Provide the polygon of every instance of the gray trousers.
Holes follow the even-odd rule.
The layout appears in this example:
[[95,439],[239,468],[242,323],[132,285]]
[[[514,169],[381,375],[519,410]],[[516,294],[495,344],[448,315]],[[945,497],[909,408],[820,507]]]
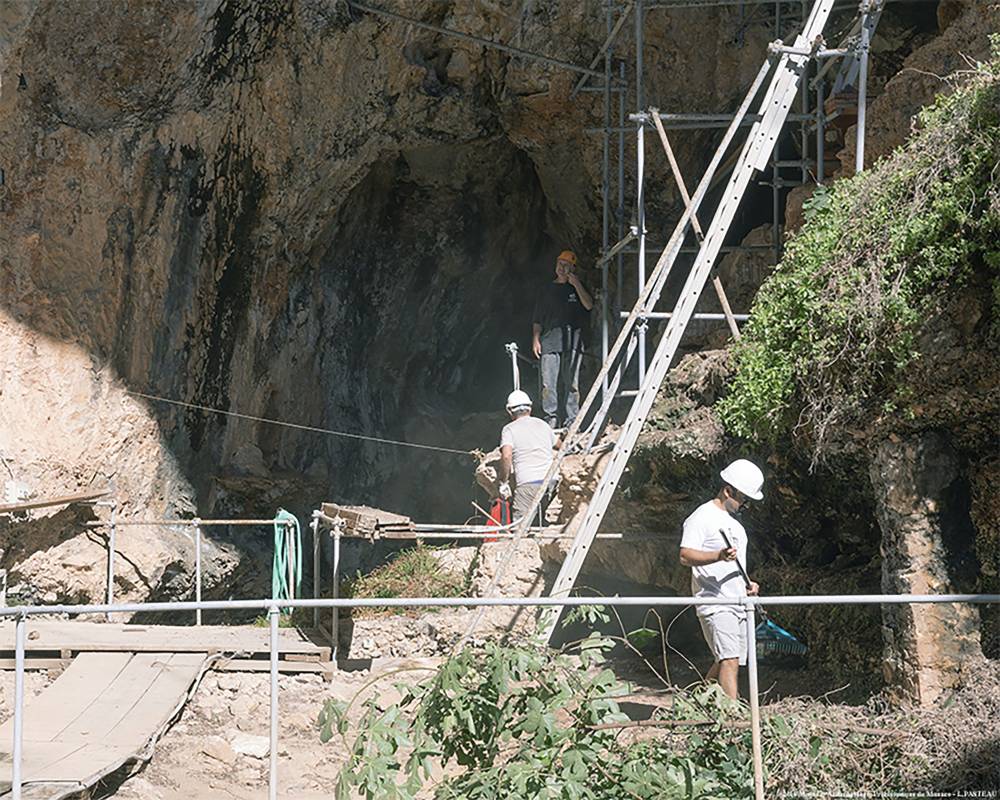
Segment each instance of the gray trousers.
[[572,424],[579,410],[579,373],[583,355],[581,350],[558,353],[543,353],[540,360],[540,366],[542,382],[542,408],[544,419],[552,428],[567,427]]
[[523,517],[528,511],[542,486],[541,482],[521,485],[517,485],[514,491],[512,507],[512,520],[517,520]]

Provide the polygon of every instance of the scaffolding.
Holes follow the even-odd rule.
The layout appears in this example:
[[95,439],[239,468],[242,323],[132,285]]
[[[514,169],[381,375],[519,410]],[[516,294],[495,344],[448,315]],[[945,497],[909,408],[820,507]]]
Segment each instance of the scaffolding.
[[[663,245],[651,237],[647,224],[645,137],[655,114],[665,130],[708,132],[728,128],[733,112],[660,112],[648,102],[645,75],[645,33],[648,12],[675,11],[697,13],[725,7],[739,12],[735,46],[743,47],[745,34],[752,25],[767,24],[779,44],[784,34],[802,24],[809,6],[808,0],[603,0],[605,39],[587,66],[427,22],[358,0],[347,1],[358,12],[378,15],[423,30],[464,41],[580,75],[569,97],[598,93],[601,97],[602,126],[585,128],[585,133],[601,135],[601,249],[594,266],[600,270],[600,362],[607,362],[610,341],[628,315],[625,296],[642,296],[648,276],[647,261],[651,249]],[[782,199],[789,189],[812,183],[822,184],[827,174],[825,140],[827,124],[844,112],[827,113],[826,104],[832,97],[857,87],[857,126],[856,171],[863,169],[869,49],[872,35],[886,0],[836,0],[833,9],[858,9],[856,23],[836,49],[821,48],[812,55],[827,62],[799,84],[798,109],[787,117],[794,130],[783,138],[783,147],[795,149],[794,157],[783,157],[781,141],[771,152],[768,174],[756,182],[771,190],[770,243],[766,245],[728,243],[721,252],[771,253],[771,267],[781,260],[784,228]],[[747,313],[731,313],[719,282],[712,280],[723,310],[696,313],[692,319],[699,322],[726,322],[735,336]],[[641,384],[648,364],[647,347],[652,325],[667,318],[650,307],[638,330],[637,384]],[[630,181],[628,143],[634,139],[634,175]],[[752,113],[738,123],[750,127],[760,120]],[[634,41],[621,42],[631,20]],[[726,178],[728,169],[720,170],[711,189]],[[698,247],[686,244],[681,254],[694,255]],[[626,196],[634,194],[634,209],[626,208]],[[636,389],[622,388],[622,397],[634,396]],[[634,257],[634,275],[627,267],[627,256]],[[602,392],[608,391],[608,377],[602,377]]]
[[[687,10],[694,13],[707,8],[730,7],[739,9],[738,45],[742,47],[745,32],[761,10],[769,9],[775,44],[780,43],[786,30],[800,25],[807,15],[809,0],[608,0],[605,4],[606,39],[590,67],[604,61],[603,79],[595,87],[592,75],[581,76],[572,93],[593,89],[603,94],[603,126],[586,130],[602,137],[602,251],[597,263],[601,271],[601,363],[607,362],[610,326],[617,330],[629,313],[622,308],[633,279],[637,298],[646,289],[648,247],[663,244],[650,239],[646,216],[646,130],[654,124],[666,144],[664,130],[703,131],[727,128],[734,116],[732,112],[715,113],[693,112],[663,113],[647,102],[645,82],[645,40],[646,12],[658,10]],[[811,54],[827,63],[800,82],[797,110],[786,118],[796,130],[785,138],[797,149],[796,157],[783,157],[780,145],[771,150],[769,176],[757,182],[771,189],[771,244],[765,245],[734,243],[726,245],[721,252],[771,252],[773,267],[781,260],[784,234],[782,197],[786,190],[811,183],[822,184],[826,175],[826,126],[835,117],[826,112],[824,100],[857,86],[858,131],[855,170],[863,170],[868,61],[871,38],[885,1],[835,2],[834,9],[855,7],[859,12],[854,26],[837,48],[819,48]],[[746,313],[732,314],[718,278],[712,280],[723,311],[695,313],[694,321],[727,322],[734,337],[739,335],[735,324],[749,319]],[[637,383],[641,385],[648,363],[646,354],[651,322],[668,319],[668,315],[649,308],[638,329]],[[626,138],[630,133],[635,139],[634,216],[626,227]],[[630,82],[625,60],[616,58],[615,47],[629,15],[634,17],[634,67]],[[609,265],[614,259],[616,276],[614,303],[610,303]],[[635,256],[635,276],[626,278],[625,255]],[[747,127],[760,121],[759,115],[747,114],[738,124]],[[634,99],[633,111],[626,116],[627,95]],[[682,254],[697,254],[698,247],[684,246]],[[621,397],[633,397],[636,389],[621,389]],[[602,392],[608,392],[608,375],[602,377]],[[725,168],[716,175],[716,183],[726,178]],[[613,148],[618,156],[612,168],[610,156]],[[839,61],[839,69],[828,79],[832,66]]]

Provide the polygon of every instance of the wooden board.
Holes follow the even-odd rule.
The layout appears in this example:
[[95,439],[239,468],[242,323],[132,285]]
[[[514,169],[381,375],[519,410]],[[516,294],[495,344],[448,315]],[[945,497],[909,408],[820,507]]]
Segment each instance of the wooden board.
[[[79,655],[63,674],[39,695],[25,701],[22,773],[27,797],[60,799],[90,786],[128,762],[140,758],[150,742],[159,735],[182,706],[207,657],[202,653],[141,653],[96,652]],[[9,787],[12,760],[9,751],[13,733],[13,718],[0,727],[0,744],[6,750],[0,754],[0,786]]]
[[[41,694],[25,701],[24,739],[39,742],[54,741],[68,722],[76,719],[91,707],[127,666],[132,657],[126,653],[87,653],[78,657],[68,669]],[[9,719],[0,729],[0,743],[7,743],[12,735],[13,720]]]
[[60,496],[0,505],[0,513],[9,513],[69,504],[73,503],[94,501],[109,495],[110,489],[103,489]]
[[[27,657],[25,660],[25,670],[62,670],[69,666],[71,662],[71,658],[49,658]],[[15,670],[17,661],[13,658],[0,658],[0,670]]]
[[[223,653],[259,655],[268,653],[269,629],[265,627],[245,626],[165,626],[55,620],[32,620],[27,623],[25,653],[82,653],[86,652]],[[315,644],[304,632],[294,628],[280,628],[278,648],[281,659],[288,654],[315,656],[319,661],[330,661],[330,646]],[[0,623],[0,658],[10,658],[14,650],[14,623]]]
[[[318,674],[327,682],[331,681],[335,670],[333,662],[321,662],[313,663],[307,662],[279,661],[278,666],[279,673],[286,674],[296,674],[305,673]],[[268,672],[270,668],[269,660],[262,660],[237,659],[217,662],[212,665],[213,670],[229,672]]]
[[369,537],[374,536],[384,527],[390,526],[398,530],[411,529],[413,523],[409,517],[366,506],[342,506],[331,503],[323,503],[321,509],[323,514],[332,519],[341,518],[345,523],[345,534],[352,536],[362,536]]

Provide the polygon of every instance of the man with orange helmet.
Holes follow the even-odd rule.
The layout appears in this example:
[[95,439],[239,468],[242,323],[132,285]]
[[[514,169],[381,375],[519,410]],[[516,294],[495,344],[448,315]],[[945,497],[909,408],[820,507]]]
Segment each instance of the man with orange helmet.
[[539,359],[542,382],[542,413],[545,420],[552,428],[570,426],[579,410],[579,374],[588,326],[588,315],[593,306],[593,298],[576,274],[577,258],[571,250],[563,250],[556,259],[555,280],[545,286],[536,302],[532,319],[533,353]]

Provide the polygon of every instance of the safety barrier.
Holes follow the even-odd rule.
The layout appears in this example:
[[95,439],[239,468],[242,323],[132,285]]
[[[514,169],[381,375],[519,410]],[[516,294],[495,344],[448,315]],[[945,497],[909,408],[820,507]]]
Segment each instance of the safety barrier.
[[[516,532],[517,521],[501,526],[430,524],[413,524],[411,533],[378,537],[388,539],[421,541],[425,540],[468,541],[482,542],[487,539],[501,541],[517,539],[548,541],[573,539],[574,534],[568,533],[563,525],[527,528],[523,535]],[[321,530],[326,530],[332,540],[331,595],[334,599],[339,598],[340,580],[341,540],[345,538],[367,539],[371,537],[346,534],[344,520],[327,516],[320,510],[314,510],[309,527],[312,533],[313,555],[313,598],[319,598],[322,591],[322,577]],[[330,627],[328,631],[322,627],[319,615],[320,609],[315,607],[313,615],[313,627],[329,636],[334,660],[338,657],[339,611],[335,606],[331,613]],[[632,531],[628,532],[600,532],[595,538],[601,540],[666,540],[670,538],[669,533]],[[680,537],[674,537],[678,543]]]
[[517,598],[501,597],[479,598],[405,598],[268,600],[182,601],[118,604],[29,606],[0,609],[0,619],[15,617],[15,683],[11,795],[14,800],[22,800],[22,766],[25,648],[26,623],[29,616],[59,614],[163,613],[211,610],[266,610],[269,622],[270,688],[270,750],[268,800],[277,800],[278,778],[278,653],[279,607],[309,608],[396,607],[568,607],[591,606],[614,607],[641,606],[736,605],[745,608],[748,648],[748,670],[756,800],[764,800],[756,646],[755,619],[757,606],[798,605],[887,605],[941,603],[1000,604],[1000,594],[952,594],[948,595],[846,595],[745,597],[738,603],[719,598],[699,599],[688,597],[627,597]]
[[[106,587],[106,604],[111,605],[114,601],[114,589],[115,567],[117,550],[116,545],[117,529],[121,527],[186,527],[193,528],[194,536],[189,538],[193,539],[195,572],[195,602],[200,602],[202,598],[202,527],[255,526],[283,526],[289,531],[297,522],[290,518],[281,517],[273,519],[205,519],[195,518],[188,520],[177,519],[125,520],[117,520],[117,503],[113,501],[100,501],[94,504],[110,508],[110,519],[106,521],[101,520],[85,523],[88,529],[108,528],[108,553]],[[195,609],[196,625],[202,625],[202,609]],[[105,614],[109,621],[111,612]]]

